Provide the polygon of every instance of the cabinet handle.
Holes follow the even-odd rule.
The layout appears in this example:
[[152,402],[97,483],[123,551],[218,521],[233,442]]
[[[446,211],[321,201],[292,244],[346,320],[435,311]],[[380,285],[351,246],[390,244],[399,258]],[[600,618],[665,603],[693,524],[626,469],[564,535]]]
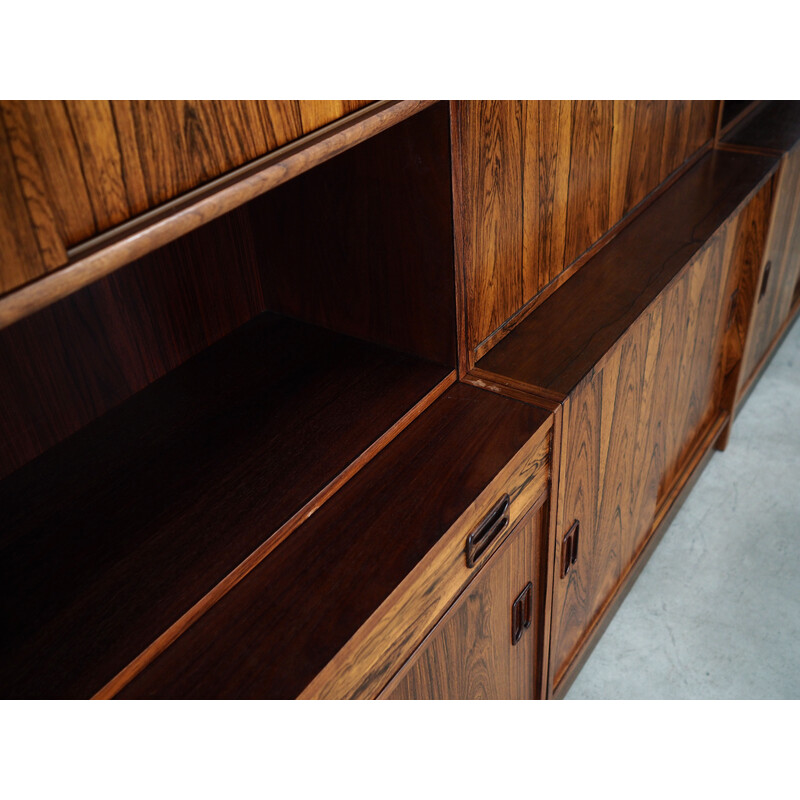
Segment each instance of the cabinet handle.
[[530,581],[515,600],[512,606],[512,646],[517,644],[521,637],[524,631],[530,627],[532,620],[532,583]]
[[508,514],[510,503],[509,495],[505,494],[492,508],[484,519],[474,531],[467,537],[465,550],[468,568],[473,567],[478,559],[502,530],[507,526],[509,521]]
[[573,524],[563,538],[562,542],[561,563],[561,578],[565,578],[577,560],[578,552],[580,524],[576,519]]
[[766,292],[771,270],[771,259],[765,265],[762,279],[762,283],[760,289],[759,297],[759,301],[763,298]]

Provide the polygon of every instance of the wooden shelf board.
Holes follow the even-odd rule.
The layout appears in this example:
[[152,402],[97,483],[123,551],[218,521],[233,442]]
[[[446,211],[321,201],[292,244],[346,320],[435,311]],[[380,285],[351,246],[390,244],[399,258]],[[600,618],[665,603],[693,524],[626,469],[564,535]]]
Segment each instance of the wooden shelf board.
[[753,114],[746,117],[722,138],[722,144],[730,146],[745,147],[771,151],[781,154],[790,151],[800,138],[800,101],[771,101],[760,108]]
[[495,375],[513,380],[514,385],[536,387],[538,394],[564,398],[592,370],[626,330],[699,252],[716,232],[777,168],[777,157],[714,151],[708,154],[519,325],[475,365],[485,380]]
[[0,482],[0,551],[4,634],[0,648],[0,694],[4,697],[90,697],[276,533],[297,525],[373,453],[376,441],[389,439],[410,420],[412,410],[428,403],[455,379],[452,369],[266,312]]
[[119,697],[202,698],[231,697],[292,698],[298,695],[418,564],[514,456],[548,422],[550,414],[536,407],[461,384],[455,384],[302,526],[122,691]]

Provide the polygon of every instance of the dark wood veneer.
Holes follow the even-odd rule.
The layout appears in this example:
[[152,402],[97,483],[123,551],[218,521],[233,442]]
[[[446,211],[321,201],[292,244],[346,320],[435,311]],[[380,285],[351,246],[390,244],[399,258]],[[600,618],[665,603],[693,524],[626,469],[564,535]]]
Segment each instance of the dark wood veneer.
[[733,153],[712,152],[706,156],[565,284],[476,364],[484,373],[494,373],[565,396],[584,378],[631,324],[709,240],[713,233],[765,182],[777,166],[777,158],[766,156],[746,156]]
[[772,151],[778,154],[782,154],[793,148],[800,137],[800,101],[773,101],[765,104],[751,115],[747,116],[726,135],[721,140],[723,145],[752,148]]
[[304,507],[313,512],[315,499],[400,419],[453,373],[449,368],[266,313],[174,371],[0,483],[0,516],[4,523],[0,541],[4,631],[0,672],[0,694],[7,697],[78,697],[92,695]]
[[462,269],[467,312],[465,337],[469,367],[506,329],[505,322],[539,302],[537,296],[562,280],[588,252],[637,208],[656,188],[712,139],[717,115],[717,101],[469,101],[454,104],[455,204],[462,218],[457,228],[456,255]]
[[0,479],[266,309],[455,367],[455,306],[447,105],[436,104],[282,186],[214,220],[0,332]]
[[[0,297],[0,327],[5,327],[88,285],[130,262],[143,256],[360,143],[431,105],[433,101],[387,101],[374,104],[238,169],[83,243],[67,252],[68,263],[59,269]],[[62,163],[53,168],[59,182],[69,190],[82,188],[80,171],[61,174]],[[74,197],[64,204],[65,209],[77,213],[80,220],[91,214],[84,189],[81,204]],[[34,273],[22,277],[12,276],[7,290],[40,273],[42,269],[37,267]],[[42,224],[38,226],[40,240],[51,241],[53,232]],[[37,207],[43,220],[52,222],[45,207],[41,203]],[[58,105],[53,103],[42,116],[57,112]],[[75,158],[66,160],[74,166]]]
[[461,384],[452,387],[313,516],[121,692],[120,697],[254,697],[295,698],[434,545],[548,417],[546,411]]

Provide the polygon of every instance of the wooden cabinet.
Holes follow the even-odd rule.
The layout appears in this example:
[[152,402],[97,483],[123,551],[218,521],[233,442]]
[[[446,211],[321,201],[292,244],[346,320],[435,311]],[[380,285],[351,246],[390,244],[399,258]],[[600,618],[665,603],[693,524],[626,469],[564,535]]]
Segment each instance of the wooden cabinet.
[[[700,256],[636,321],[592,373],[568,397],[564,405],[563,478],[559,508],[561,537],[557,543],[557,567],[554,587],[551,656],[551,677],[557,687],[579,648],[598,621],[643,547],[697,447],[719,431],[722,337],[728,308],[719,287],[727,284],[730,228],[725,228]],[[562,541],[574,523],[578,523],[578,550],[563,547]]]
[[538,509],[521,520],[503,546],[482,569],[400,672],[380,696],[385,699],[535,699],[538,695],[536,658],[540,643],[544,593],[541,577],[542,533],[546,528],[542,523],[542,510]]
[[729,287],[740,230],[739,216],[760,220],[778,162],[773,156],[716,152],[703,157],[534,310],[477,363],[470,376],[477,385],[494,384],[498,389],[562,412],[548,680],[551,697],[564,692],[621,597],[688,482],[719,437],[729,415],[724,402],[724,359],[732,309]]
[[11,697],[194,698],[555,697],[563,694],[723,432],[800,306],[800,104],[748,102],[719,110],[718,101],[567,101],[493,102],[166,102],[0,102],[0,605],[5,628],[0,647],[0,694]]

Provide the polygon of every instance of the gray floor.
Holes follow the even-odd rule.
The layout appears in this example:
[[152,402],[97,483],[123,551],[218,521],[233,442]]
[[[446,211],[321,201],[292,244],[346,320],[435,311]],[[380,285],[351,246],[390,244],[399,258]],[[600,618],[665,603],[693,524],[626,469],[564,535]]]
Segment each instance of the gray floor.
[[727,451],[715,454],[567,695],[567,699],[773,699],[800,698],[800,323],[796,323],[738,416]]

